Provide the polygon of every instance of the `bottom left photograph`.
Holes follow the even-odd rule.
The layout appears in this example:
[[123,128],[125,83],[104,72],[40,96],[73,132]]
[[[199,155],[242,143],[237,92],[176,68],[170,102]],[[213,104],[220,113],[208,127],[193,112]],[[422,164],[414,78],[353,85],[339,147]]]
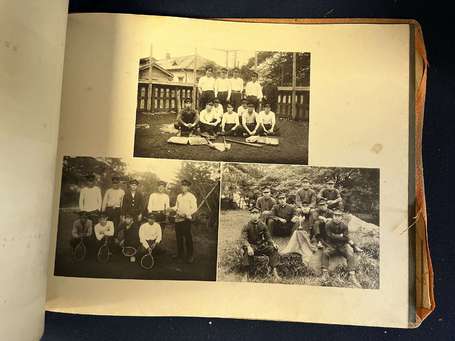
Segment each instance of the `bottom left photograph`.
[[58,276],[100,278],[216,281],[220,178],[220,163],[154,159],[65,156],[63,160],[54,274]]

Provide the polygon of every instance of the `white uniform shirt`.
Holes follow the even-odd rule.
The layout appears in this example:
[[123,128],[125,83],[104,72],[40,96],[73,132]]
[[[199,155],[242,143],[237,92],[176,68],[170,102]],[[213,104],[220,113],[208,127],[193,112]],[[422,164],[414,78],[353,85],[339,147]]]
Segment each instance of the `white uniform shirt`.
[[248,96],[255,96],[259,99],[262,99],[263,95],[262,91],[262,87],[258,81],[254,82],[251,81],[247,83],[245,89],[245,95]]
[[156,222],[152,224],[152,225],[147,222],[143,224],[142,224],[139,229],[139,235],[140,243],[147,249],[150,245],[146,242],[149,241],[155,241],[157,245],[160,242],[162,238],[162,233],[160,225]]
[[233,112],[229,113],[227,112],[223,114],[222,123],[223,124],[232,124],[239,125],[239,115],[235,112]]
[[231,91],[237,91],[242,92],[244,87],[244,82],[242,78],[238,77],[239,78],[231,78]]
[[123,197],[125,194],[124,190],[120,188],[117,189],[111,188],[106,191],[106,192],[104,196],[102,207],[103,212],[107,207],[120,208],[122,204]]
[[215,111],[217,117],[221,119],[223,115],[224,109],[223,111],[223,106],[220,104],[217,105],[219,106],[213,106],[213,109],[211,110]]
[[89,212],[97,210],[101,210],[102,202],[101,192],[100,187],[94,186],[90,188],[86,187],[82,188],[80,192],[79,203],[79,210]]
[[113,236],[114,234],[114,226],[112,221],[107,221],[105,225],[104,226],[99,223],[95,225],[94,230],[97,240],[101,240],[104,236]]
[[148,212],[157,211],[162,211],[170,208],[169,199],[169,198],[168,194],[164,193],[156,192],[157,193],[152,193],[149,198],[149,200],[147,208]]
[[215,79],[212,77],[211,77],[204,76],[199,79],[198,86],[201,90],[202,91],[214,91],[215,89]]
[[272,124],[274,125],[276,121],[275,113],[271,111],[267,114],[266,115],[264,111],[261,111],[258,115],[258,120],[263,124]]
[[200,112],[200,121],[203,123],[211,123],[213,119],[219,119],[218,112],[213,109],[209,112],[205,109]]
[[240,106],[237,111],[239,115],[240,116],[241,116],[248,111],[248,107]]
[[[196,212],[197,208],[197,200],[195,196],[191,193],[189,192],[185,192],[187,193],[181,193],[177,196],[176,205],[175,207],[177,215],[184,216],[191,216]],[[178,220],[178,216],[176,219]]]

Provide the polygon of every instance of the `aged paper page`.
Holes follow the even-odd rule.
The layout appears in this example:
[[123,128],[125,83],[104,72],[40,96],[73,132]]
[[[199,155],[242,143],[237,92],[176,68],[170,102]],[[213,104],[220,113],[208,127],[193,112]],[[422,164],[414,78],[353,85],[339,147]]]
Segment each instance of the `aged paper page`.
[[16,2],[0,0],[0,101],[2,105],[0,111],[0,152],[5,161],[0,172],[2,188],[5,195],[2,205],[2,222],[0,226],[0,265],[2,269],[0,280],[0,335],[3,340],[38,340],[42,334],[44,319],[44,307],[47,278],[47,263],[51,217],[51,205],[54,186],[54,176],[63,66],[64,47],[67,16],[67,1],[25,1]]
[[343,167],[379,169],[380,252],[379,263],[380,272],[379,287],[375,289],[363,289],[270,283],[258,283],[151,280],[116,280],[54,276],[57,237],[58,213],[62,172],[58,167],[56,186],[47,309],[64,312],[96,314],[171,316],[204,316],[400,327],[408,327],[408,236],[406,230],[408,218],[409,45],[410,33],[409,25],[349,25],[289,25],[232,23],[216,21],[121,15],[76,14],[69,17],[62,104],[61,137],[57,161],[62,163],[64,156],[132,158],[135,152],[136,111],[138,103],[138,68],[140,59],[149,56],[152,42],[154,50],[159,46],[196,46],[199,54],[209,48],[218,49],[297,52],[311,52],[311,86],[309,106],[308,165],[315,167]]

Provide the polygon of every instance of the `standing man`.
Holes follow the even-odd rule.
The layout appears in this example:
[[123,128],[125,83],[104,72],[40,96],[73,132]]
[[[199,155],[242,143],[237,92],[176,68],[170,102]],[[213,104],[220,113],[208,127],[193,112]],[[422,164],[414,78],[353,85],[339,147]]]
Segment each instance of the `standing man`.
[[318,197],[319,200],[323,198],[327,200],[327,207],[333,210],[338,209],[343,209],[342,197],[338,189],[335,188],[335,181],[333,180],[328,180],[327,183],[327,187],[324,188],[319,192]]
[[243,227],[241,235],[242,244],[242,265],[248,267],[248,271],[246,277],[247,280],[249,275],[254,273],[255,267],[254,256],[266,255],[269,259],[269,265],[271,266],[274,279],[278,281],[281,280],[276,268],[279,262],[278,248],[272,239],[269,231],[266,225],[260,219],[260,212],[256,207],[250,208],[250,218],[248,223]]
[[123,197],[125,194],[124,190],[120,188],[120,178],[117,176],[113,176],[111,182],[112,180],[112,187],[108,189],[105,193],[102,205],[102,212],[105,212],[109,220],[113,222],[115,227],[118,227],[120,220],[122,201],[123,203]]
[[248,102],[253,103],[255,111],[258,111],[259,105],[263,97],[262,88],[258,80],[258,74],[254,71],[251,81],[250,81],[246,84],[245,91],[245,95]]
[[239,70],[238,68],[234,68],[232,78],[230,79],[231,87],[231,101],[233,106],[233,110],[238,113],[238,108],[240,107],[241,103],[242,95],[244,88],[244,83],[243,79],[239,76]]
[[130,214],[135,222],[140,222],[142,219],[142,214],[145,208],[145,200],[143,195],[138,189],[139,182],[135,179],[131,179],[129,183],[129,188],[125,194],[123,199],[122,210],[122,216],[125,216],[126,214]]
[[[188,180],[183,180],[181,183],[181,193],[177,195],[175,210],[176,210],[175,225],[175,229],[177,245],[177,254],[173,257],[181,260],[185,259],[190,264],[194,262],[193,249],[193,244],[191,228],[194,213],[197,211],[197,198],[188,190],[192,183]],[[186,258],[185,256],[184,247],[184,243],[186,247]]]
[[79,199],[79,210],[87,212],[88,217],[95,225],[98,220],[98,217],[101,210],[102,204],[102,200],[101,191],[99,187],[95,185],[95,174],[91,174],[86,176],[86,180],[87,182],[86,186],[81,189]]
[[360,288],[361,286],[356,277],[355,270],[357,264],[353,249],[350,243],[348,228],[346,224],[342,222],[342,217],[343,213],[339,210],[335,210],[333,214],[333,219],[325,224],[326,231],[325,246],[322,255],[322,280],[325,281],[328,276],[329,259],[332,255],[339,254],[346,258],[349,275],[349,281],[355,286]]
[[169,196],[166,192],[166,182],[162,181],[158,181],[158,191],[150,194],[147,207],[147,213],[153,213],[156,222],[160,224],[160,225],[163,230],[166,217],[167,213],[170,208],[170,203]]
[[263,95],[264,100],[271,105],[271,110],[275,113],[277,112],[278,92],[278,88],[274,81],[272,80],[266,83],[262,89]]
[[227,102],[229,102],[231,98],[231,80],[227,78],[227,69],[222,67],[221,72],[221,76],[215,80],[215,98],[218,98],[223,109],[223,113],[225,109],[226,111],[226,106]]
[[290,235],[294,227],[298,220],[295,207],[291,205],[286,203],[286,195],[282,193],[278,197],[278,203],[273,206],[269,217],[268,224],[269,228],[273,235],[280,236],[286,236]]
[[199,110],[205,108],[208,101],[212,101],[215,97],[215,80],[213,76],[213,69],[210,65],[206,70],[206,75],[200,78],[198,83],[199,101]]
[[192,109],[192,99],[187,97],[184,101],[184,108],[178,113],[174,127],[179,130],[181,136],[188,136],[192,134],[198,127],[199,119],[199,115],[196,110]]

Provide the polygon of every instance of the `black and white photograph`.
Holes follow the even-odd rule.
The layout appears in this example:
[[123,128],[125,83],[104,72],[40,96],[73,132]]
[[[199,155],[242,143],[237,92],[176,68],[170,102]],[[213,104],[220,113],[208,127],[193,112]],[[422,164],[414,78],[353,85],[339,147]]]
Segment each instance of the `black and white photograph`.
[[220,163],[214,163],[171,160],[142,159],[138,158],[79,157],[65,156],[63,162],[54,275],[74,277],[212,281],[216,280],[217,241],[220,183]]
[[310,88],[310,52],[263,51],[175,46],[170,45],[164,46],[151,42],[149,53],[139,60],[137,105],[134,150],[134,156],[158,158],[263,163],[308,164],[308,143]]
[[221,202],[218,249],[218,269],[217,280],[222,281],[239,281],[262,282],[323,286],[379,289],[379,256],[380,252],[379,203],[379,169],[327,167],[227,163],[222,165]]

